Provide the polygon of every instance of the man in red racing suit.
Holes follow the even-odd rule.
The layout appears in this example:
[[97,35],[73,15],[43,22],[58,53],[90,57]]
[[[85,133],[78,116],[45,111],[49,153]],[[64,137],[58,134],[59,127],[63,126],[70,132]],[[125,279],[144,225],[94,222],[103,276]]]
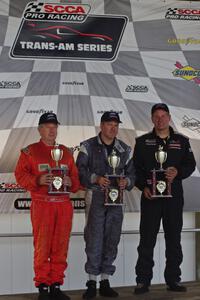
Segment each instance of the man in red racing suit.
[[[69,299],[69,297],[61,292],[59,286],[63,284],[64,272],[67,266],[66,260],[70,234],[72,225],[73,208],[69,196],[65,194],[49,195],[48,190],[49,185],[53,183],[53,176],[48,171],[49,168],[55,167],[55,162],[51,156],[51,151],[55,146],[55,141],[57,134],[57,128],[59,123],[55,114],[51,113],[45,113],[40,117],[38,129],[41,137],[40,141],[30,145],[21,151],[20,157],[16,167],[15,174],[17,181],[21,186],[30,191],[32,200],[31,209],[31,220],[33,228],[34,246],[34,256],[35,286],[39,288],[39,300],[46,300],[50,299],[63,300]],[[70,192],[77,192],[79,185],[78,172],[72,156],[69,150],[63,144],[58,147],[63,150],[63,154],[62,158],[59,162],[59,167],[66,167],[68,171],[67,176],[64,177],[64,181],[69,187]]]

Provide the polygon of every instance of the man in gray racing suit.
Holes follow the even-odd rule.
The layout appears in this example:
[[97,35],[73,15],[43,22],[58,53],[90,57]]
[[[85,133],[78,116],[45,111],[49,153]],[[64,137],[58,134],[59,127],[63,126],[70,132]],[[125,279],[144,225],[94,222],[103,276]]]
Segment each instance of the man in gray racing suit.
[[120,159],[120,163],[116,170],[117,175],[123,174],[124,176],[120,178],[118,183],[120,189],[124,189],[131,190],[134,184],[135,176],[132,157],[132,152],[131,148],[120,140],[116,138],[118,131],[119,123],[121,123],[118,113],[112,111],[102,114],[100,127],[101,131],[99,135],[84,141],[81,145],[80,151],[77,158],[77,166],[79,171],[80,181],[83,186],[87,188],[86,197],[86,218],[85,237],[87,261],[85,265],[85,270],[89,275],[89,279],[86,284],[87,289],[83,296],[84,299],[91,299],[96,297],[96,287],[97,275],[101,275],[100,287],[99,292],[101,296],[110,297],[117,297],[118,293],[111,288],[109,282],[109,275],[113,275],[116,269],[113,263],[117,255],[117,249],[120,239],[123,217],[122,206],[104,206],[105,196],[105,188],[109,186],[110,182],[108,178],[106,178],[105,174],[112,174],[113,169],[109,166],[108,157],[112,152],[113,148]]

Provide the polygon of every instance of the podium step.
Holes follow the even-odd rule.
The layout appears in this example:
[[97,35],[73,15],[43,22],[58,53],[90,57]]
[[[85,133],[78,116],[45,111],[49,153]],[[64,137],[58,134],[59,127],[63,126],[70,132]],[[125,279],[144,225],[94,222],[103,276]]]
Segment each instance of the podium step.
[[[152,285],[150,288],[150,292],[143,295],[134,295],[133,290],[134,292],[134,286],[124,287],[119,287],[115,288],[119,293],[119,297],[116,299],[131,300],[186,300],[200,300],[200,281],[196,281],[194,282],[188,282],[183,284],[187,287],[187,292],[185,293],[172,292],[166,290],[166,285],[162,284],[156,285]],[[0,300],[37,300],[37,294],[18,294],[16,295],[1,295]],[[78,290],[74,291],[70,291],[66,292],[71,298],[71,300],[78,300],[82,299],[83,290]],[[95,299],[98,300],[110,300],[110,298],[102,297],[98,295]]]

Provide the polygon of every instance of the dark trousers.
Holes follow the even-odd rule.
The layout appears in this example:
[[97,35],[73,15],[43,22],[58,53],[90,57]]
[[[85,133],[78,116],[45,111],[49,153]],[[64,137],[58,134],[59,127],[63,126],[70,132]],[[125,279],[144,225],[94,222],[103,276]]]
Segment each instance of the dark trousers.
[[145,199],[142,195],[141,204],[140,238],[140,242],[138,248],[138,260],[136,266],[136,283],[144,283],[149,285],[153,276],[153,272],[152,270],[154,265],[153,256],[154,247],[156,243],[157,235],[159,231],[161,219],[163,225],[166,247],[165,255],[166,257],[166,265],[164,274],[166,283],[168,284],[172,282],[179,282],[181,273],[180,266],[183,258],[181,244],[182,217],[183,205],[183,197],[164,198],[152,199],[153,200]]
[[88,274],[98,275],[104,273],[112,276],[116,268],[113,263],[116,258],[117,254],[117,250],[120,239],[123,217],[122,207],[120,206],[112,207],[114,206],[104,206],[104,194],[97,191],[93,193],[92,200],[89,206],[86,203],[87,213],[87,223],[85,229],[84,235],[86,244],[86,249],[87,261],[85,265],[85,269]]

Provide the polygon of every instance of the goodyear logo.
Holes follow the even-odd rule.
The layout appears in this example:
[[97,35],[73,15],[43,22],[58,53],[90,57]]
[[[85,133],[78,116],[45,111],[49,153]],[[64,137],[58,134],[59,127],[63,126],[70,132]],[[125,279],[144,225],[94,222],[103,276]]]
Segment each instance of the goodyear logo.
[[195,83],[200,84],[200,70],[198,70],[192,67],[193,66],[186,65],[188,66],[183,66],[181,63],[177,62],[176,61],[175,67],[176,65],[176,69],[172,72],[175,77],[179,77],[189,81],[193,80]]
[[191,37],[187,37],[189,38],[169,38],[167,42],[168,42],[168,44],[174,45],[178,44],[189,45],[199,45],[200,43],[200,39],[198,39]]

